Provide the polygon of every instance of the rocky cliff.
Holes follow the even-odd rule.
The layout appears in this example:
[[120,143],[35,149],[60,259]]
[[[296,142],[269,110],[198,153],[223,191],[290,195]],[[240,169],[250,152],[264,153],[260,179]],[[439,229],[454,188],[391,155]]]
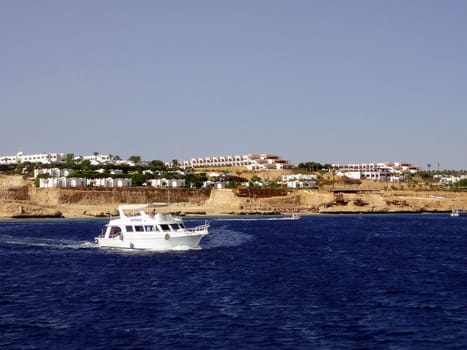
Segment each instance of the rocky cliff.
[[19,176],[12,176],[0,175],[0,217],[61,217],[101,216],[111,213],[115,213],[119,204],[128,203],[152,203],[156,202],[175,203],[179,206],[198,206],[202,204],[209,198],[209,194],[203,191],[183,189],[172,189],[168,190],[151,188],[117,188],[113,189],[91,188],[64,189],[60,188],[38,188],[34,186],[31,180],[25,180]]
[[298,212],[303,214],[322,213],[376,213],[399,212],[447,212],[454,208],[467,208],[467,192],[390,190],[371,190],[367,184],[344,191],[317,190],[257,189],[229,190],[214,190],[209,193],[201,190],[175,189],[134,188],[112,189],[87,188],[81,189],[63,189],[55,188],[47,189],[35,188],[31,180],[25,180],[19,176],[0,175],[0,217],[73,217],[102,216],[115,213],[119,204],[128,203],[149,203],[162,202],[171,204],[162,210],[177,212],[181,214],[197,214],[220,215],[261,213],[261,214]]
[[297,212],[302,214],[323,213],[398,213],[437,212],[448,212],[455,208],[467,208],[467,193],[439,191],[386,191],[382,190],[374,191],[361,191],[357,189],[348,193],[312,190],[290,190],[281,196],[259,197],[260,196],[239,197],[231,190],[214,190],[205,206],[208,212],[229,214],[250,213],[270,213],[274,212],[287,213]]

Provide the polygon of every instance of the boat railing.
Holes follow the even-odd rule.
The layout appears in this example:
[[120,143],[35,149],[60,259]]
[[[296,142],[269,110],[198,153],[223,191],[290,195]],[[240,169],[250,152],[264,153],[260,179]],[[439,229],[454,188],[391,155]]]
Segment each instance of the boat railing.
[[207,230],[209,227],[209,223],[206,222],[205,224],[190,228],[187,228],[187,231],[193,233],[194,233]]
[[101,231],[99,235],[99,238],[104,238],[105,236],[106,231],[106,227],[104,227]]

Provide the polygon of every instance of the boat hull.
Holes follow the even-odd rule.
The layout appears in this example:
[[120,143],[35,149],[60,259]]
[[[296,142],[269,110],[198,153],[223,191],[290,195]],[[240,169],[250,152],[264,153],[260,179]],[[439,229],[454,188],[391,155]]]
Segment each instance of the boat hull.
[[181,250],[200,249],[200,240],[209,233],[201,231],[196,233],[184,234],[168,233],[154,237],[154,235],[140,234],[127,234],[121,237],[109,238],[96,237],[95,242],[99,247],[103,247],[125,249],[135,249],[159,251],[176,250]]
[[[156,213],[155,208],[157,204],[130,204],[118,206],[119,217],[111,218],[99,236],[94,239],[95,243],[100,247],[107,248],[151,250],[157,251],[180,250],[199,249],[199,245],[202,238],[210,233],[208,231],[209,225],[206,221],[205,224],[190,228],[185,227],[182,219],[169,213]],[[151,215],[145,211],[152,208]]]

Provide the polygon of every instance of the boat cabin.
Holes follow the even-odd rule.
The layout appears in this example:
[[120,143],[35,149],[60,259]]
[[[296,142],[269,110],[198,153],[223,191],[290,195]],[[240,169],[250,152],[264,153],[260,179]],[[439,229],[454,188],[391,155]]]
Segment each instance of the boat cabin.
[[112,238],[117,237],[123,233],[130,233],[137,232],[135,233],[146,232],[174,232],[186,229],[183,223],[170,223],[168,224],[156,224],[152,225],[144,224],[123,225],[111,224],[107,225],[106,229],[105,234],[108,238]]

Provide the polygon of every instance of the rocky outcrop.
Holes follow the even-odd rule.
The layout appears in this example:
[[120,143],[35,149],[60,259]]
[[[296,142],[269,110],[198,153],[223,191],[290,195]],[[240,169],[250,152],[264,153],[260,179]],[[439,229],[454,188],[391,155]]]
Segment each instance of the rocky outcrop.
[[361,183],[362,190],[355,189],[350,191],[311,190],[269,189],[232,190],[228,189],[213,190],[209,193],[202,190],[176,189],[132,188],[108,189],[95,188],[65,189],[54,188],[46,189],[36,188],[31,181],[18,176],[0,175],[0,217],[85,217],[89,216],[96,217],[116,214],[118,205],[126,203],[139,203],[170,202],[170,205],[159,210],[189,215],[218,215],[264,213],[283,213],[298,212],[303,214],[320,213],[380,213],[403,212],[447,212],[454,208],[467,209],[467,192],[388,190],[371,190],[368,183]]
[[50,188],[44,189],[32,187],[29,192],[30,200],[34,202],[47,203],[50,205],[74,204],[81,205],[117,205],[123,203],[183,202],[202,203],[208,198],[208,194],[202,191],[183,189],[170,189],[169,191],[165,189],[143,188],[115,188],[111,189],[101,188],[78,188],[74,189],[68,188]]
[[0,202],[0,213],[2,217],[19,218],[58,218],[63,217],[62,212],[54,208],[50,208],[38,205],[34,205],[25,203],[17,202]]
[[206,204],[210,212],[215,213],[217,208],[223,208],[222,213],[244,213],[251,212],[256,213],[273,211],[282,213],[299,212],[305,214],[310,213],[398,213],[437,212],[448,212],[455,208],[467,208],[467,192],[429,191],[352,191],[348,193],[311,190],[289,190],[281,196],[264,197],[258,196],[247,197],[243,196],[236,196],[231,190],[215,190]]

